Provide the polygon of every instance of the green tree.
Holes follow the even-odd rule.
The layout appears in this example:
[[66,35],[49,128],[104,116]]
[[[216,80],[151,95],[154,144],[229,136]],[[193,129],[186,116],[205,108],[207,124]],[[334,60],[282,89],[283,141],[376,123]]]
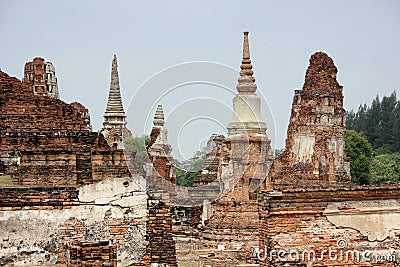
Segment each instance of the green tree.
[[366,132],[367,128],[368,130],[367,110],[368,108],[366,104],[362,105],[360,105],[358,110],[356,114],[355,115],[354,121],[353,128],[349,128],[347,129],[352,129],[362,133],[362,132]]
[[356,117],[356,113],[352,110],[349,110],[351,111],[346,112],[346,125],[347,129],[354,129],[354,126]]
[[371,144],[374,149],[382,147],[388,148],[390,152],[400,152],[400,103],[397,99],[396,90],[389,96],[384,96],[381,101],[378,95],[372,102],[371,106],[367,106],[366,104],[360,106],[357,112],[350,111],[346,113],[346,123],[347,129],[354,130],[363,134]]
[[390,96],[386,96],[382,98],[380,113],[381,118],[380,122],[381,126],[381,131],[379,134],[382,140],[382,144],[376,147],[383,146],[387,146],[391,152],[395,152],[399,141],[396,137],[395,134],[396,116],[395,112],[396,112],[397,101],[396,92],[393,92]]
[[182,186],[193,186],[193,182],[196,177],[198,176],[198,172],[196,171],[187,171],[177,168],[176,167],[177,185]]
[[400,152],[400,100],[398,100],[396,107],[393,112],[394,113],[394,117],[393,136],[394,136],[393,138],[395,142],[394,141],[393,147],[393,151]]
[[125,149],[129,149],[137,151],[136,152],[135,163],[136,161],[137,166],[142,166],[144,162],[147,157],[147,152],[146,148],[150,141],[150,137],[147,135],[143,135],[140,137],[128,137],[124,138],[123,142]]
[[387,153],[378,154],[381,151],[377,151],[377,154],[373,158],[371,164],[371,170],[372,178],[371,182],[374,184],[383,184],[400,183],[400,153],[395,153],[391,154]]
[[193,156],[188,160],[183,161],[181,162],[177,160],[176,161],[177,169],[176,167],[177,185],[182,186],[193,186],[193,182],[196,177],[197,177],[203,166],[206,156],[206,149],[204,148],[203,147],[202,151],[196,151]]
[[371,107],[366,108],[366,122],[365,126],[366,128],[362,130],[362,134],[363,133],[374,148],[380,147],[384,142],[383,138],[382,140],[382,135],[380,134],[382,130],[381,115],[381,104],[380,100],[378,96],[376,96],[376,97],[372,102]]
[[353,181],[359,184],[369,184],[371,181],[371,173],[370,168],[372,157],[372,146],[365,137],[361,134],[353,130],[347,130],[345,137],[345,143],[348,156],[352,159],[351,166],[351,174]]

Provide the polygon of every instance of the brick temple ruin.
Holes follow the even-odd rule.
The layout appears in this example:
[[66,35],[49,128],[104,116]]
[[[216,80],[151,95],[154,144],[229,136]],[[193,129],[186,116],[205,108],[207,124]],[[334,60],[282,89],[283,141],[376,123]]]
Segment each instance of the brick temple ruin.
[[45,95],[55,98],[59,98],[58,84],[56,75],[55,74],[55,69],[52,63],[44,61],[44,59],[39,57],[35,57],[32,62],[26,62],[24,70],[24,77],[22,80],[29,85],[30,89],[36,94]]
[[176,186],[176,167],[171,153],[162,105],[157,106],[147,148],[148,158],[141,167],[135,161],[135,151],[123,150],[123,138],[131,136],[121,98],[116,55],[113,59],[109,94],[101,132],[92,132],[88,108],[77,102],[68,104],[60,100],[54,66],[40,57],[26,64],[22,81],[0,71],[0,265],[5,266],[126,266],[173,267],[185,261],[205,267],[260,266],[400,266],[400,185],[360,186],[351,183],[350,160],[346,155],[344,139],[345,129],[345,111],[343,107],[343,87],[336,81],[337,69],[333,61],[326,53],[318,52],[311,56],[302,90],[295,90],[284,152],[274,160],[267,132],[267,126],[261,116],[261,101],[258,95],[250,57],[249,32],[244,32],[243,53],[236,94],[233,100],[233,118],[227,127],[228,137],[214,133],[210,138],[205,163],[194,182],[195,187],[181,188]]

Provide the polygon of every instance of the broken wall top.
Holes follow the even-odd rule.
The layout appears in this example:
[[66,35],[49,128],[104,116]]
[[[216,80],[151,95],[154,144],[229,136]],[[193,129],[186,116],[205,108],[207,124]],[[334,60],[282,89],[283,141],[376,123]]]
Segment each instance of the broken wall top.
[[31,132],[72,132],[91,132],[90,120],[87,113],[87,109],[76,103],[72,105],[58,99],[40,95],[36,95],[31,91],[27,85],[14,77],[11,77],[7,74],[0,71],[0,118],[2,122],[0,129],[1,132],[18,132],[22,131]]
[[311,57],[309,61],[309,65],[307,69],[305,77],[305,81],[303,85],[303,94],[315,94],[338,93],[342,93],[342,86],[340,86],[336,79],[337,73],[337,69],[332,59],[326,53],[322,52],[315,52]]

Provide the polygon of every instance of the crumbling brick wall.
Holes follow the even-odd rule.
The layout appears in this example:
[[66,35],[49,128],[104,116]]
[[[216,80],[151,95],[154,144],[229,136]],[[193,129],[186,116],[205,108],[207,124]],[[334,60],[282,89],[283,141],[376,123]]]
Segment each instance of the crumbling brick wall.
[[221,176],[221,180],[224,190],[223,194],[213,203],[214,207],[213,215],[208,219],[205,225],[205,229],[200,233],[200,248],[216,250],[219,245],[223,245],[225,249],[237,251],[237,260],[255,263],[251,256],[251,247],[258,245],[258,234],[259,222],[257,196],[259,188],[265,183],[264,179],[268,172],[272,161],[270,142],[266,135],[250,133],[245,133],[241,135],[234,135],[226,139],[221,149],[223,150],[220,163],[224,169]]
[[75,109],[76,105],[68,104],[60,100],[43,95],[36,95],[29,89],[27,85],[15,78],[10,76],[3,72],[0,72],[0,119],[2,123],[0,127],[0,132],[13,132],[17,131],[32,132],[91,132],[91,127],[87,120],[87,116],[82,109]]
[[[99,260],[99,255],[91,259],[87,256],[77,257],[71,254],[74,250],[73,246],[82,242],[89,242],[87,248],[96,247],[96,253],[103,254],[103,245],[97,247],[96,242],[108,241],[110,246],[116,246],[116,256],[120,266],[147,266],[145,257],[147,245],[146,236],[146,223],[152,224],[150,219],[147,223],[147,196],[133,178],[115,178],[103,180],[97,183],[80,187],[24,187],[0,188],[0,242],[0,265],[4,266],[49,264],[64,263],[73,266],[82,266],[82,261],[93,263]],[[102,263],[107,263],[112,259],[107,257]],[[163,225],[159,224],[159,228],[162,233]]]
[[90,120],[87,109],[77,102],[68,104],[60,100],[43,95],[35,95],[25,84],[1,71],[0,76],[0,119],[2,123],[0,127],[0,172],[13,175],[13,183],[19,185],[38,186],[71,185],[89,184],[109,177],[129,177],[130,173],[123,150],[108,146],[103,136],[91,131]]
[[[366,187],[353,187],[344,188],[316,189],[287,189],[280,191],[262,192],[260,198],[260,261],[260,266],[398,266],[400,259],[400,228],[398,211],[400,211],[400,186]],[[370,261],[366,261],[369,257]]]

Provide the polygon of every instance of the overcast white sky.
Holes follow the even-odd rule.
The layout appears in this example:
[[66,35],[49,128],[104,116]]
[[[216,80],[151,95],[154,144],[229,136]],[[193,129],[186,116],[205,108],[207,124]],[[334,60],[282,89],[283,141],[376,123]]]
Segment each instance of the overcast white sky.
[[[185,62],[208,61],[230,66],[236,69],[240,66],[242,47],[242,30],[250,30],[250,46],[257,86],[269,104],[274,120],[266,119],[270,130],[276,129],[276,133],[268,132],[277,147],[283,148],[294,89],[301,88],[310,55],[317,51],[325,51],[333,58],[339,71],[338,80],[344,87],[345,109],[357,109],[360,103],[370,103],[376,95],[388,95],[395,90],[399,93],[400,33],[400,1],[339,0],[335,1],[210,1],[90,1],[75,0],[61,1],[1,0],[0,5],[0,68],[12,76],[22,77],[24,63],[39,55],[55,65],[61,98],[67,102],[79,101],[89,108],[94,131],[100,129],[108,94],[111,63],[114,52],[118,57],[121,88],[125,109],[142,84],[155,74],[168,67]],[[190,99],[196,97],[201,90],[200,98],[208,96],[230,106],[232,96],[215,87],[220,93],[213,95],[208,85],[191,85],[182,87],[178,96],[171,95],[162,101],[167,116],[180,109],[180,103],[188,104],[184,110],[190,109]],[[179,145],[186,155],[197,149],[198,144],[216,130],[223,133],[223,126],[229,121],[230,113],[225,117],[192,123],[192,130],[182,130]],[[147,131],[140,120],[133,121],[128,119],[130,128],[139,135]],[[128,115],[145,109],[138,104],[129,108]],[[171,140],[176,135],[175,128],[180,127],[175,124],[169,127]],[[153,96],[157,91],[150,88],[143,95]],[[199,109],[195,102],[192,109]],[[264,112],[269,110],[263,106]]]

